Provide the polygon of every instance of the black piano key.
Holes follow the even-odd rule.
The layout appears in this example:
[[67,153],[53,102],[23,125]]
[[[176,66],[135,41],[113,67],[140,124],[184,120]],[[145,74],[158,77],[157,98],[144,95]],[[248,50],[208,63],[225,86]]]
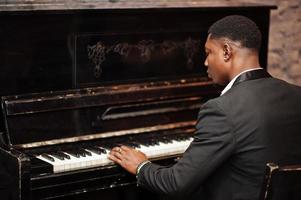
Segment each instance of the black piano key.
[[57,154],[58,154],[66,159],[71,159],[69,155],[68,155],[62,151],[58,151]]
[[86,155],[85,151],[83,151],[80,149],[75,149],[77,150],[73,150],[77,152],[80,157],[86,157]]
[[84,157],[92,155],[90,152],[86,151],[82,148],[78,148],[80,149],[70,149],[66,151],[68,153],[72,155],[73,156],[78,157],[76,158]]
[[115,147],[117,146],[121,146],[119,144],[113,143],[105,143],[107,144],[103,144],[99,146],[101,148],[110,150]]
[[140,144],[148,147],[151,146],[150,142],[148,141],[143,140],[139,140],[138,143],[140,143]]
[[165,144],[172,143],[172,139],[171,138],[163,137],[160,139],[160,143],[161,142]]
[[172,143],[176,140],[173,138],[169,138],[167,139],[168,143]]
[[60,155],[60,154],[56,152],[51,152],[53,153],[49,153],[50,155],[60,160],[64,160],[64,157]]
[[80,158],[81,157],[79,153],[77,151],[71,150],[66,150],[65,152],[71,155],[72,156],[77,157],[75,158]]
[[117,146],[127,146],[133,148],[140,146],[138,145],[140,144],[130,141],[123,141],[123,142],[116,145]]
[[132,147],[132,144],[129,142],[123,142],[122,144],[118,144],[118,146],[125,146]]
[[107,152],[107,150],[106,149],[102,147],[97,147],[99,148],[101,153],[106,154]]
[[55,159],[49,155],[45,153],[41,154],[42,157],[52,162],[55,162]]
[[183,135],[179,135],[174,138],[174,139],[178,141],[184,141],[189,139],[191,137],[189,136]]
[[174,137],[173,139],[176,141],[182,141],[182,138],[180,137]]
[[151,146],[159,145],[159,141],[155,140],[150,140],[149,143]]
[[91,152],[84,150],[86,149],[81,148],[78,150],[82,152],[82,154],[84,154],[86,156],[92,156]]
[[102,153],[100,149],[96,147],[90,146],[92,147],[87,147],[86,149],[96,154],[101,155]]
[[137,142],[131,141],[133,142],[129,142],[125,145],[132,147],[133,148],[138,148],[142,146]]
[[73,149],[72,151],[78,155],[80,157],[84,157],[88,156],[88,152],[90,155],[91,153],[84,150],[85,149],[80,148],[78,149]]
[[99,155],[108,153],[106,151],[106,150],[100,147],[96,146],[92,146],[85,148],[90,151]]

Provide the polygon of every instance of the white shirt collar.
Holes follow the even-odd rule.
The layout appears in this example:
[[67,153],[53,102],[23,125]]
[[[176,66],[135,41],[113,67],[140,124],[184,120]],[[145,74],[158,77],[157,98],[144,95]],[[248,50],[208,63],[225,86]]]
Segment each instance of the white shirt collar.
[[262,69],[263,68],[257,67],[259,68],[254,68],[243,71],[235,76],[227,85],[223,90],[224,91],[222,91],[220,96],[224,95],[228,90],[230,90],[234,83],[237,78],[242,74],[246,72],[249,72],[250,71]]

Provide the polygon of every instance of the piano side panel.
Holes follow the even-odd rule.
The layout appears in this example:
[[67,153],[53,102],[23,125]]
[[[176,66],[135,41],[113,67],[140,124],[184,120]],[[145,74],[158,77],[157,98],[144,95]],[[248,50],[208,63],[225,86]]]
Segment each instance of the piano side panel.
[[7,150],[0,148],[0,187],[0,191],[1,199],[10,199],[14,200],[29,199],[31,198],[30,166],[30,161],[28,157],[24,154],[15,150]]

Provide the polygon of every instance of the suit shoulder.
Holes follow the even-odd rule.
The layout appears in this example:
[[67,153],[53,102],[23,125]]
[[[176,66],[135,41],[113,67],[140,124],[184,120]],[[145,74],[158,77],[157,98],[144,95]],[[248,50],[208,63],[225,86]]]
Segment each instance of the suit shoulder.
[[214,110],[218,110],[222,112],[224,112],[224,108],[223,110],[224,105],[223,100],[223,96],[220,96],[209,100],[205,103],[203,104],[201,108],[205,109],[204,108],[210,109],[209,108]]
[[264,93],[268,92],[272,92],[276,90],[279,91],[301,91],[301,87],[289,83],[283,80],[282,80],[275,78],[261,78],[263,79],[258,79],[246,81],[234,86],[226,93],[221,97],[224,98],[231,98],[231,97],[239,95],[239,96],[244,95],[264,92]]

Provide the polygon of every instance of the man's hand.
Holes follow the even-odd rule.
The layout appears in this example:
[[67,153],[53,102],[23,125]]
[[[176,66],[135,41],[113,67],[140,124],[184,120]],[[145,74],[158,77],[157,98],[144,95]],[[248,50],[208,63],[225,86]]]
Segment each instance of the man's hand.
[[110,153],[108,157],[111,160],[115,162],[132,174],[136,174],[136,170],[139,164],[144,161],[148,159],[147,158],[145,154],[135,149],[125,146],[122,146],[118,147],[114,147]]

